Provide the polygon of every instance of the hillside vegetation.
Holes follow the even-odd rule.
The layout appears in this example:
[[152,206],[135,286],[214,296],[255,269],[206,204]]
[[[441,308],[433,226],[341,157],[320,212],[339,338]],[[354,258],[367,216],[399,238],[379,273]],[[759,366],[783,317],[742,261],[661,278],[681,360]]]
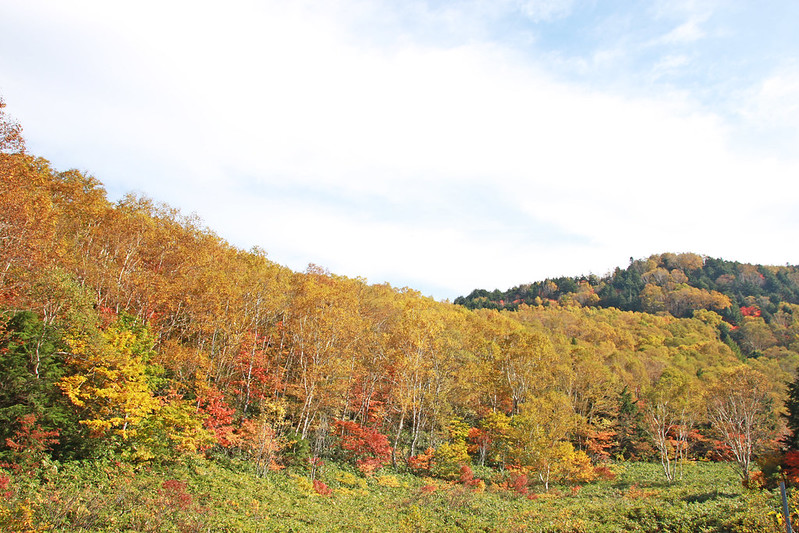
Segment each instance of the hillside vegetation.
[[549,305],[557,303],[586,305],[652,313],[667,312],[676,317],[690,316],[696,309],[709,309],[719,312],[731,325],[740,325],[744,316],[761,315],[767,322],[782,309],[784,303],[799,304],[799,267],[754,265],[701,256],[693,253],[665,253],[638,260],[631,259],[627,269],[618,268],[601,279],[595,275],[557,278],[521,285],[505,291],[477,289],[467,296],[457,298],[454,303],[471,308],[516,309],[521,305]]
[[[455,501],[465,531],[506,527],[480,517],[514,517],[534,530],[551,513],[574,513],[586,503],[542,503],[586,493],[611,498],[632,490],[630,509],[618,510],[619,525],[649,512],[632,500],[658,496],[660,491],[613,484],[628,461],[654,461],[663,487],[685,486],[703,462],[731,462],[739,482],[692,495],[677,490],[664,498],[725,508],[741,519],[709,520],[707,531],[746,530],[743,508],[778,528],[770,491],[780,476],[791,483],[796,477],[792,448],[799,419],[798,386],[791,386],[799,359],[799,307],[795,301],[796,269],[732,264],[691,255],[665,255],[639,262],[605,280],[575,280],[573,289],[549,280],[536,289],[532,303],[515,302],[512,309],[472,309],[423,297],[417,291],[335,275],[315,265],[296,273],[270,260],[262,250],[237,250],[195,219],[141,196],[110,203],[100,182],[83,172],[54,170],[45,159],[25,153],[19,127],[0,111],[0,477],[0,526],[19,531],[117,529],[112,519],[125,520],[124,529],[147,531],[224,529],[226,508],[238,518],[247,504],[254,516],[280,517],[260,506],[286,506],[287,499],[317,515],[333,500],[350,509],[366,503],[398,510],[386,523],[427,516],[429,531],[445,527],[434,517],[445,501]],[[85,483],[108,488],[123,516],[103,514],[76,487]],[[220,478],[229,475],[261,489],[225,500]],[[183,518],[152,522],[139,515],[166,502]],[[641,530],[661,530],[670,519],[661,517]],[[321,517],[307,517],[309,526],[324,529]],[[218,522],[191,525],[189,515]],[[611,296],[637,303],[610,305]]]

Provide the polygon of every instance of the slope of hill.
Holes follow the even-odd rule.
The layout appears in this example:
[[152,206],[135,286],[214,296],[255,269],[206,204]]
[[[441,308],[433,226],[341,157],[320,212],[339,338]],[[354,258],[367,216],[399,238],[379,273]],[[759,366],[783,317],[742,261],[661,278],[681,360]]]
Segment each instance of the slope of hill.
[[602,278],[595,276],[561,277],[521,285],[505,291],[476,289],[467,296],[458,297],[454,303],[470,308],[517,309],[519,305],[548,305],[554,303],[580,304],[585,306],[614,307],[623,310],[655,313],[668,312],[677,317],[688,316],[696,309],[710,309],[720,312],[731,325],[738,325],[746,313],[757,313],[768,322],[775,313],[779,312],[781,303],[799,304],[799,267],[754,265],[701,256],[693,253],[678,254],[665,253],[644,259],[632,260],[626,269],[618,268]]
[[[799,430],[780,418],[799,359],[799,306],[795,303],[796,269],[732,264],[689,254],[656,256],[603,279],[560,278],[521,288],[506,309],[472,309],[431,300],[414,291],[337,276],[315,266],[296,273],[268,259],[262,250],[237,250],[194,219],[144,197],[129,196],[112,204],[99,181],[79,171],[57,171],[44,159],[22,152],[17,129],[8,124],[0,138],[0,376],[0,495],[0,526],[9,526],[30,507],[24,488],[77,461],[102,461],[131,466],[190,463],[197,456],[223,464],[235,458],[257,477],[290,475],[311,494],[330,495],[324,464],[334,462],[348,470],[353,488],[386,471],[475,488],[495,479],[496,490],[521,494],[592,483],[611,476],[608,463],[633,459],[660,460],[665,480],[674,483],[687,460],[734,460],[743,483],[766,485],[775,479],[766,467],[755,477],[754,459],[772,457],[784,432]],[[744,396],[750,406],[744,453],[736,454],[739,432],[730,432],[718,413]],[[180,497],[188,493],[182,485],[171,484]]]

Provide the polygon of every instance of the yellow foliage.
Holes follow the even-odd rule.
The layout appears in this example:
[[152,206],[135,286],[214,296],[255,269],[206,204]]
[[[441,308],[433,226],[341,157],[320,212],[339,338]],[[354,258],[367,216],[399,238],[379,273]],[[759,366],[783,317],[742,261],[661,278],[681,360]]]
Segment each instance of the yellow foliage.
[[66,339],[71,351],[67,360],[72,372],[58,381],[58,386],[75,406],[83,410],[81,423],[91,430],[93,436],[106,436],[112,431],[126,439],[136,434],[136,424],[159,407],[158,401],[152,395],[146,380],[145,365],[139,346],[143,339],[118,321],[95,337],[91,331],[72,335]]
[[566,463],[565,467],[564,478],[573,483],[587,483],[592,482],[597,479],[597,474],[587,454],[581,450],[574,450],[570,456],[564,457]]
[[454,479],[458,477],[461,465],[470,463],[470,458],[468,454],[466,443],[463,441],[456,441],[442,444],[436,449],[431,470],[434,475],[447,479]]
[[368,489],[368,484],[366,480],[355,475],[349,472],[341,472],[335,479],[340,483],[348,486],[357,487],[361,489]]
[[391,475],[381,475],[376,478],[378,485],[386,487],[395,488],[400,488],[402,485],[399,480],[395,476]]
[[309,478],[302,476],[290,476],[294,478],[296,488],[301,492],[309,495],[315,493],[313,483]]

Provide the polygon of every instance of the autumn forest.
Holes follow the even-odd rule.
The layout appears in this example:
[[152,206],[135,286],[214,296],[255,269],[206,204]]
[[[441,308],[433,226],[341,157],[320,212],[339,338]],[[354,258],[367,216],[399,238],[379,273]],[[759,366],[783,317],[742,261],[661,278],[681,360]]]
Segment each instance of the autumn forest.
[[[414,290],[335,275],[315,265],[296,273],[272,260],[263,250],[237,250],[194,217],[141,195],[110,202],[100,181],[84,172],[57,169],[25,149],[21,127],[0,109],[0,526],[12,531],[176,530],[296,530],[266,520],[265,504],[237,513],[239,523],[195,523],[201,504],[216,507],[216,491],[175,473],[182,469],[217,480],[236,474],[269,486],[272,510],[289,505],[278,495],[294,489],[313,515],[337,498],[367,498],[371,489],[403,491],[406,524],[422,524],[435,496],[477,521],[479,498],[499,498],[522,524],[537,508],[597,487],[617,487],[624,469],[650,468],[653,487],[684,487],[699,469],[725,468],[738,495],[705,531],[744,530],[758,512],[768,527],[780,528],[777,500],[767,500],[781,481],[799,484],[799,267],[752,265],[690,253],[665,253],[635,260],[609,274],[541,280],[504,291],[479,289],[450,303],[435,301]],[[68,481],[91,475],[104,472],[105,492],[134,486],[115,498],[121,509],[168,508],[172,514],[114,525],[88,497],[71,495]],[[567,518],[550,527],[529,521],[529,530],[581,531]],[[494,530],[453,520],[461,530]],[[445,526],[411,526],[407,530],[436,530]]]

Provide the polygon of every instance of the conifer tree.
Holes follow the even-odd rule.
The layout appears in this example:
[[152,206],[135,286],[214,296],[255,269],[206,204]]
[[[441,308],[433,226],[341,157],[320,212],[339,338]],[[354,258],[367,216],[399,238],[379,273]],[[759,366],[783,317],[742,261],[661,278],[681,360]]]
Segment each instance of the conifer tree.
[[783,443],[791,450],[799,450],[799,368],[795,380],[787,385],[787,397],[785,403],[785,408],[786,412],[782,415],[786,418],[786,425],[790,431],[783,439]]

